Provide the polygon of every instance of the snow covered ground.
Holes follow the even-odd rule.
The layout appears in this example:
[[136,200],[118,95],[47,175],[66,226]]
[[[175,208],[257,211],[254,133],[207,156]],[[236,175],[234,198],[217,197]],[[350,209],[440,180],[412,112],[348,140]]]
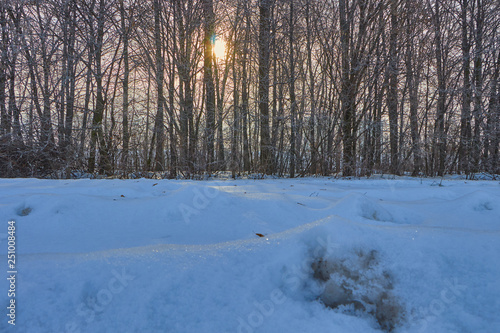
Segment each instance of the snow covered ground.
[[[476,181],[397,178],[390,180],[379,179],[341,180],[324,178],[218,181],[120,180],[66,180],[0,179],[0,245],[2,278],[0,282],[1,332],[301,332],[417,332],[499,332],[500,325],[500,186],[498,181]],[[8,223],[16,220],[16,326],[8,324],[9,288],[7,260]]]

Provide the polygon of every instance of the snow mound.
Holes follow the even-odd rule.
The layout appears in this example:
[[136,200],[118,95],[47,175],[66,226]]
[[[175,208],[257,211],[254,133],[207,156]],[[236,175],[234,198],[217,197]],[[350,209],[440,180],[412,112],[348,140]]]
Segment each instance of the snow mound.
[[497,196],[496,198],[483,191],[476,191],[463,197],[464,202],[467,208],[476,212],[487,211],[499,210],[500,204],[500,197]]
[[359,216],[368,220],[380,222],[394,222],[394,219],[390,212],[375,200],[359,193],[351,193],[337,203],[335,209],[340,212],[343,217],[350,218]]

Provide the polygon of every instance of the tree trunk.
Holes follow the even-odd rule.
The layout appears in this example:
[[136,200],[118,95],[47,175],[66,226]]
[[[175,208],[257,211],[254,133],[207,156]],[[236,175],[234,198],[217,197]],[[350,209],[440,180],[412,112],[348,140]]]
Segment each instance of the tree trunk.
[[272,0],[259,0],[259,40],[258,44],[259,52],[259,63],[258,76],[259,80],[258,91],[258,101],[260,117],[260,156],[261,172],[268,175],[272,169],[272,155],[270,139],[269,116],[269,76],[270,68],[269,64],[270,56],[270,37],[271,33],[270,29]]
[[485,140],[485,150],[486,158],[490,161],[487,166],[490,173],[496,174],[500,174],[499,155],[500,133],[500,88],[498,84],[500,77],[500,52],[499,50],[495,65],[494,72],[490,85],[490,93],[489,104],[486,139]]
[[154,170],[157,171],[163,171],[165,162],[164,151],[164,143],[165,139],[164,132],[164,106],[165,102],[163,90],[164,74],[164,63],[162,42],[161,19],[161,13],[162,9],[160,0],[154,0],[154,28],[155,50],[155,76],[157,88],[157,112],[155,118],[154,131],[156,139],[155,163]]
[[[11,57],[10,66],[10,73],[9,77],[10,81],[9,90],[9,114],[12,118],[12,138],[14,143],[19,144],[23,144],[22,136],[20,115],[21,111],[18,106],[16,100],[16,85],[17,87],[16,79],[17,75],[16,68],[18,54],[18,50],[13,50]],[[21,13],[18,6],[15,11],[15,15],[12,11],[11,13],[12,19],[14,22],[14,35],[12,39],[14,45],[19,45],[19,37],[22,33],[21,22]]]
[[444,56],[443,51],[442,31],[441,22],[441,13],[440,8],[441,0],[436,0],[434,13],[435,45],[436,66],[438,86],[438,96],[436,114],[436,118],[434,130],[434,141],[436,149],[436,158],[437,176],[443,176],[445,171],[446,149],[446,140],[444,128],[444,118],[446,110],[446,84],[445,69],[443,61]]
[[350,80],[350,54],[349,50],[350,30],[350,25],[347,16],[347,11],[346,0],[339,0],[340,28],[341,56],[341,94],[340,98],[341,102],[342,124],[343,148],[343,176],[345,177],[353,175],[355,166],[355,153],[353,147],[355,145],[353,129],[355,114],[354,98]]
[[311,0],[307,0],[306,5],[306,36],[307,58],[307,70],[309,74],[309,94],[308,94],[310,106],[309,131],[309,138],[311,153],[311,157],[309,173],[314,174],[318,174],[318,148],[316,145],[316,133],[315,129],[316,125],[316,107],[315,84],[315,79],[313,67],[312,52],[313,47],[312,32],[313,27],[311,23],[312,15],[310,10]]
[[412,58],[415,54],[415,49],[414,45],[415,41],[412,31],[415,20],[414,18],[414,14],[411,8],[412,0],[407,0],[406,5],[407,3],[406,41],[407,45],[406,52],[406,77],[409,94],[410,114],[410,123],[412,143],[413,163],[413,170],[412,175],[415,176],[419,175],[421,168],[420,134],[419,132],[418,117],[418,103],[419,77],[418,70],[415,78],[415,63]]
[[211,173],[213,167],[214,157],[215,118],[215,93],[213,73],[214,56],[213,47],[216,41],[213,6],[213,0],[203,0],[204,24],[204,83],[205,93],[206,125],[205,129],[206,151],[206,168],[209,174]]
[[103,76],[102,65],[102,58],[104,34],[105,4],[105,0],[100,0],[95,45],[94,47],[95,51],[94,61],[95,59],[94,73],[96,84],[96,103],[92,123],[92,130],[91,139],[94,146],[98,147],[99,155],[99,160],[98,164],[99,168],[99,172],[110,176],[112,169],[111,164],[107,143],[104,136],[103,125],[102,125],[106,103],[102,81]]
[[290,73],[289,82],[290,104],[290,109],[291,125],[290,129],[291,133],[290,140],[290,178],[295,178],[295,173],[296,145],[296,106],[295,83],[295,71],[294,48],[294,4],[294,0],[290,0],[289,25],[289,59]]
[[463,79],[462,102],[461,110],[460,133],[459,155],[458,166],[459,170],[469,174],[470,170],[470,157],[471,131],[471,120],[470,118],[471,110],[472,92],[470,78],[470,52],[471,46],[469,40],[468,26],[469,24],[467,18],[469,0],[462,0],[461,5],[461,26],[462,48],[462,55],[463,59],[462,63],[463,71]]
[[397,53],[398,25],[398,0],[391,0],[390,5],[390,14],[391,24],[389,42],[389,61],[387,69],[388,73],[388,80],[389,86],[387,92],[387,101],[390,129],[390,147],[391,161],[390,172],[393,174],[399,174],[398,143],[398,98],[397,94],[398,84],[398,57]]
[[7,113],[6,102],[7,71],[8,59],[9,37],[8,25],[7,18],[7,3],[1,0],[0,5],[0,23],[2,38],[1,48],[0,75],[0,115],[1,119],[0,128],[0,135],[5,135],[10,133],[10,118]]
[[472,155],[474,168],[474,172],[478,172],[480,170],[481,156],[481,150],[482,146],[481,139],[481,126],[483,122],[483,107],[482,103],[483,93],[483,44],[484,22],[485,9],[482,0],[476,0],[476,8],[477,12],[475,16],[475,27],[474,40],[475,44],[473,78],[474,76],[474,107],[473,111],[474,121],[474,130],[472,144]]
[[120,0],[121,31],[123,42],[123,52],[122,56],[124,65],[122,87],[123,91],[122,102],[122,138],[123,142],[122,153],[122,168],[123,172],[127,172],[128,168],[129,143],[130,139],[128,113],[129,115],[129,74],[130,70],[129,65],[129,29],[126,22],[127,21],[125,8],[123,0]]

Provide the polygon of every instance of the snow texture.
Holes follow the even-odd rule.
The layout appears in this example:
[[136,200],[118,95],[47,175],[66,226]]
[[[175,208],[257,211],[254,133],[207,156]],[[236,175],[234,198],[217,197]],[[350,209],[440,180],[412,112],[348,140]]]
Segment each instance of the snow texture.
[[500,187],[498,181],[477,181],[398,178],[389,180],[379,177],[375,179],[341,180],[324,178],[218,181],[118,180],[62,180],[0,179],[0,251],[3,255],[2,272],[7,273],[7,221],[16,220],[17,254],[16,327],[8,325],[8,280],[0,279],[1,332],[245,332],[449,332],[497,332],[500,325]]

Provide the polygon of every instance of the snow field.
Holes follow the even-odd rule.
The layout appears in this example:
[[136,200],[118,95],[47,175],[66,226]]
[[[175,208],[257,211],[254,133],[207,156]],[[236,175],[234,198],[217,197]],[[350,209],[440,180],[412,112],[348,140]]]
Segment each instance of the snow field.
[[[401,179],[337,180],[322,177],[290,180],[187,181],[121,180],[40,180],[28,179],[0,180],[0,220],[5,227],[0,232],[0,252],[6,253],[7,220],[16,219],[18,267],[17,325],[12,329],[5,318],[0,321],[0,331],[42,332],[384,332],[374,309],[385,291],[399,310],[394,317],[394,332],[496,332],[500,324],[500,288],[497,281],[500,276],[500,188],[498,182],[446,180],[438,187],[433,179]],[[318,279],[314,265],[319,259],[328,262],[329,271],[325,279]],[[324,305],[340,292],[346,300],[335,309]],[[7,280],[1,279],[0,292],[8,289]],[[0,305],[6,309],[8,300],[2,296]]]

